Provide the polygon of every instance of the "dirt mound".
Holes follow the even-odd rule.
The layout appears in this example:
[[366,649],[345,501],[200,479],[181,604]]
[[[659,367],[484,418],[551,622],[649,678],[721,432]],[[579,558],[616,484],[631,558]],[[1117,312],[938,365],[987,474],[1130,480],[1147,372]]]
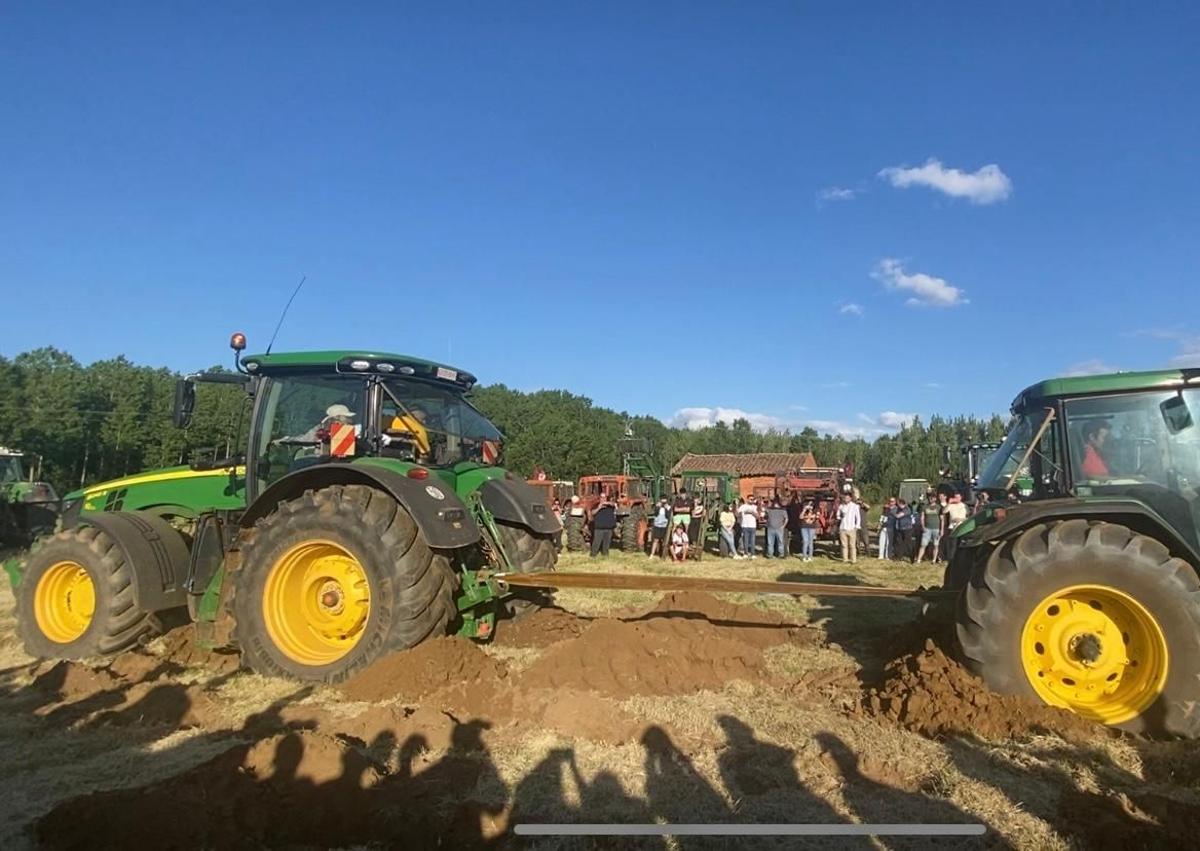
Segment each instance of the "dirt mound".
[[172,630],[160,638],[155,646],[163,660],[184,668],[202,668],[217,673],[232,673],[240,668],[240,654],[234,651],[205,649],[197,644],[195,626],[187,625]]
[[1105,734],[1104,729],[1072,713],[1018,697],[995,694],[963,667],[949,658],[930,640],[922,652],[901,657],[886,665],[884,685],[866,693],[859,711],[869,716],[887,718],[911,730],[930,736],[949,734],[971,734],[987,739],[1004,739],[1025,736],[1037,732],[1053,732],[1070,741],[1087,742]]
[[342,684],[339,689],[351,700],[372,702],[396,699],[407,701],[416,701],[442,688],[454,685],[491,684],[505,677],[507,670],[503,663],[490,657],[469,640],[458,637],[441,637],[424,642],[411,650],[394,653],[380,659]]
[[703,593],[687,592],[667,595],[653,611],[633,620],[597,619],[576,640],[551,649],[521,674],[520,682],[527,687],[588,691],[619,698],[635,695],[676,694],[719,688],[734,678],[755,682],[764,680],[763,650],[789,640],[815,640],[815,634],[785,622],[779,615],[725,602]]
[[401,762],[396,772],[389,774],[384,763],[347,740],[310,731],[291,732],[250,744],[239,745],[188,771],[167,780],[138,788],[88,794],[61,803],[33,824],[37,845],[50,848],[107,847],[345,847],[369,844],[402,847],[477,847],[481,842],[481,814],[500,813],[504,802],[463,801],[483,778],[483,764],[471,750],[481,725],[466,724],[457,726],[454,739],[457,750],[415,774],[417,750],[407,741],[399,747]]
[[587,626],[586,620],[560,609],[544,608],[512,621],[503,623],[497,631],[496,644],[503,646],[521,648],[535,648],[544,647],[562,641],[576,638]]

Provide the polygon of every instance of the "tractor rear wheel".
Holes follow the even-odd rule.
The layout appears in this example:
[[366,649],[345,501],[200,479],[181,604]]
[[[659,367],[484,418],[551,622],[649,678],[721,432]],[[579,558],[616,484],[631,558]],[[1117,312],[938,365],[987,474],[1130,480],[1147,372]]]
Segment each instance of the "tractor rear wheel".
[[[553,570],[557,561],[552,536],[536,534],[524,527],[497,521],[496,525],[503,547],[517,570],[528,573],[535,573]],[[516,618],[552,603],[551,592],[539,589],[518,589],[504,599],[504,607],[511,617]]]
[[1037,525],[997,547],[962,593],[956,630],[966,662],[995,690],[1030,697],[1105,724],[1135,732],[1194,738],[1200,736],[1200,583],[1191,565],[1171,555],[1162,543],[1117,524],[1075,519]]
[[76,659],[122,652],[159,633],[162,626],[153,613],[140,610],[134,601],[131,569],[121,548],[107,535],[96,528],[87,526],[62,532],[36,546],[27,560],[17,591],[18,631],[27,653],[35,657]]
[[582,552],[587,550],[587,543],[584,536],[584,517],[580,516],[568,515],[564,521],[567,550],[573,552]]
[[388,494],[370,487],[355,485],[324,488],[280,504],[273,513],[259,521],[242,550],[242,564],[231,578],[234,634],[246,664],[259,673],[311,681],[338,682],[372,662],[386,651],[409,648],[432,636],[444,634],[455,615],[456,576],[446,555],[430,549],[409,512]]
[[619,538],[620,544],[620,549],[626,552],[637,552],[642,549],[644,541],[645,521],[646,515],[644,505],[634,505],[630,507],[629,512],[622,520]]

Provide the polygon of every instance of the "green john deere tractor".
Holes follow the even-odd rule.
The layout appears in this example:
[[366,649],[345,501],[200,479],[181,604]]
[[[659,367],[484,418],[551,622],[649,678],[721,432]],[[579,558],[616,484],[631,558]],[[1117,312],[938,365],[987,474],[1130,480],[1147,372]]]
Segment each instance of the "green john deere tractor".
[[1009,435],[980,473],[976,489],[989,493],[990,501],[956,530],[944,586],[958,591],[957,634],[964,659],[996,690],[1029,696],[1109,725],[1134,731],[1185,737],[1200,737],[1200,424],[1200,370],[1174,370],[1046,380],[1028,388],[1015,399]]
[[59,501],[53,486],[46,482],[36,480],[40,464],[35,455],[35,462],[27,476],[24,464],[26,455],[19,451],[0,446],[0,546],[26,546],[37,536],[54,530],[57,520]]
[[[28,652],[37,657],[73,658],[122,652],[160,631],[167,611],[187,611],[207,646],[239,648],[244,664],[261,673],[317,681],[338,681],[390,650],[405,648],[453,629],[468,637],[490,637],[501,605],[513,610],[532,601],[507,596],[493,577],[498,571],[550,571],[556,560],[552,539],[561,527],[539,494],[501,467],[502,435],[465,397],[476,379],[462,370],[405,356],[374,352],[326,351],[235,357],[238,373],[198,374],[179,381],[176,392],[175,425],[186,427],[194,407],[197,382],[232,384],[246,391],[249,423],[243,451],[236,457],[150,472],[89,487],[66,498],[63,531],[37,542],[22,566],[8,564],[17,594],[19,631]],[[232,346],[240,354],[245,337],[234,335]]]

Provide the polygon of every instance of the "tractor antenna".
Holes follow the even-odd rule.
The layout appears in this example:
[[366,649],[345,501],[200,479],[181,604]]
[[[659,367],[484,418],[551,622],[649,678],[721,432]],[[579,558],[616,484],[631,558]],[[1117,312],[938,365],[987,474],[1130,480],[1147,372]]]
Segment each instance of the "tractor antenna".
[[265,354],[269,354],[290,307],[306,280],[306,276],[302,276],[300,281],[285,305],[282,312],[267,348]]

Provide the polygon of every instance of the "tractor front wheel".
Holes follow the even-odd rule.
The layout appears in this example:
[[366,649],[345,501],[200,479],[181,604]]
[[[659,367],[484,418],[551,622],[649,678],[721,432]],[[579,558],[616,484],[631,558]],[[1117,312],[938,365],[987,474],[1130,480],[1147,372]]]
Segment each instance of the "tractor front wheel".
[[62,532],[35,546],[25,565],[17,591],[18,631],[27,653],[34,657],[76,659],[122,652],[159,633],[162,626],[153,613],[140,610],[134,601],[132,572],[120,547],[107,535],[94,527],[83,527]]
[[1200,738],[1200,583],[1194,570],[1157,541],[1118,524],[1076,519],[1036,525],[994,549],[983,568],[969,582],[960,599],[957,633],[967,663],[996,691],[1031,697],[1099,722],[1134,732]]
[[634,505],[630,507],[629,512],[622,520],[619,538],[620,544],[620,549],[626,552],[638,552],[643,548],[644,544],[646,524],[646,515],[645,508],[640,505]]
[[284,503],[257,524],[243,550],[241,567],[232,575],[234,635],[247,665],[259,673],[312,681],[338,682],[372,662],[384,652],[411,647],[429,637],[444,634],[455,613],[456,578],[447,556],[430,549],[409,512],[385,492],[358,485],[328,487]]

